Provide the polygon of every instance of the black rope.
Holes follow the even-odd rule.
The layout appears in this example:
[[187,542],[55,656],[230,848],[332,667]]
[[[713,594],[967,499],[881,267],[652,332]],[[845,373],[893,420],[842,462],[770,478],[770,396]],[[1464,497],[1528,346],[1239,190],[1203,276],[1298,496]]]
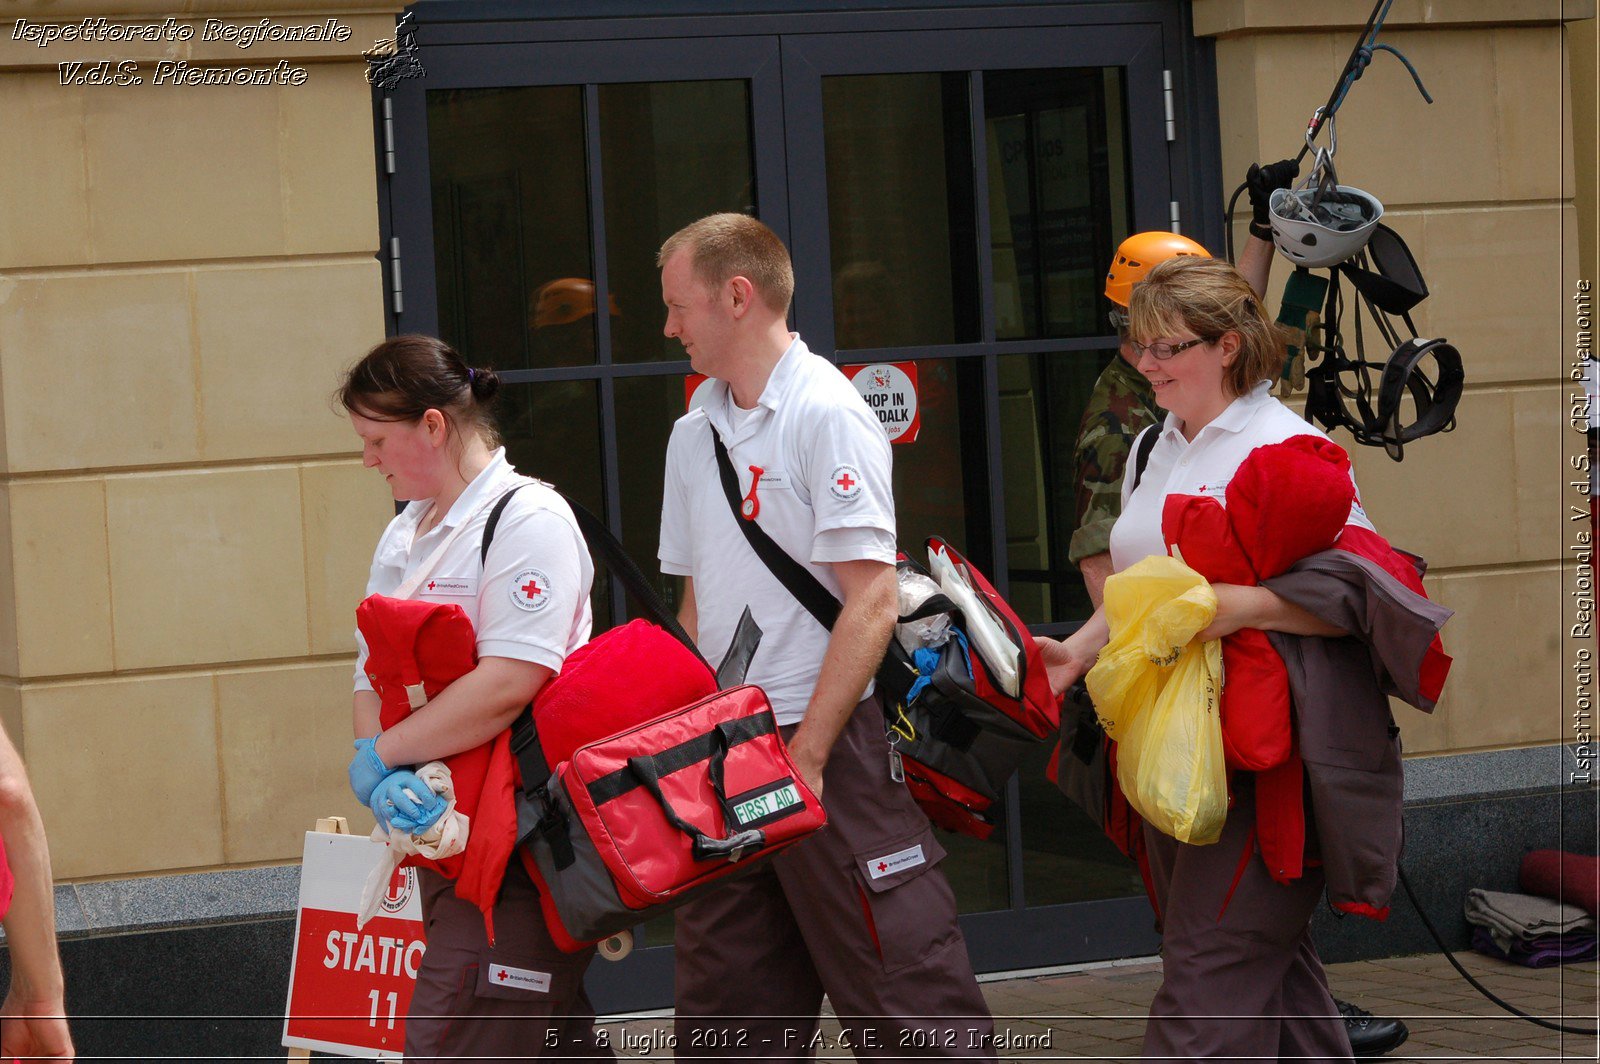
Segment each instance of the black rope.
[[1556,1023],[1531,1016],[1505,1001],[1486,988],[1465,969],[1446,945],[1437,929],[1424,911],[1403,869],[1397,866],[1400,883],[1424,925],[1449,962],[1466,981],[1489,1000],[1506,1011],[1526,1021],[1554,1031],[1583,1035],[1597,1035],[1597,1029],[1578,1027]]
[[1236,262],[1232,224],[1234,208],[1240,195],[1246,191],[1248,185],[1248,181],[1241,183],[1236,189],[1229,200],[1225,213],[1224,224],[1226,257],[1230,263]]
[[[1363,27],[1356,44],[1345,64],[1326,103],[1314,113],[1308,128],[1304,143],[1294,161],[1299,164],[1311,149],[1311,144],[1324,125],[1333,118],[1353,84],[1363,75],[1377,51],[1387,52],[1395,56],[1406,68],[1419,92],[1428,104],[1435,102],[1424,85],[1416,68],[1407,57],[1392,45],[1377,43],[1376,38],[1394,0],[1376,0],[1374,8]],[[1229,200],[1224,219],[1225,242],[1228,260],[1234,261],[1232,225],[1234,206],[1247,185],[1241,184]]]
[[1361,62],[1362,51],[1367,50],[1367,61],[1371,62],[1368,40],[1375,26],[1379,24],[1380,14],[1392,0],[1377,0],[1340,75],[1326,103],[1314,117],[1304,145],[1296,157],[1297,164],[1302,160],[1310,149],[1310,142],[1337,109],[1348,89],[1348,83],[1353,82],[1365,64]]

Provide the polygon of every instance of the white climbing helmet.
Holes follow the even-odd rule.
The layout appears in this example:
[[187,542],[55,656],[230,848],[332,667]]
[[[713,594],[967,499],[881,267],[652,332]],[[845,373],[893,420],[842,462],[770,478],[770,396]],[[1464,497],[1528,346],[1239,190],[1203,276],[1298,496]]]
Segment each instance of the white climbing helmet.
[[1330,154],[1318,149],[1316,165],[1297,188],[1275,190],[1269,199],[1269,216],[1275,244],[1280,253],[1298,266],[1313,268],[1331,267],[1353,256],[1366,245],[1384,212],[1383,204],[1374,196],[1358,188],[1337,183]]

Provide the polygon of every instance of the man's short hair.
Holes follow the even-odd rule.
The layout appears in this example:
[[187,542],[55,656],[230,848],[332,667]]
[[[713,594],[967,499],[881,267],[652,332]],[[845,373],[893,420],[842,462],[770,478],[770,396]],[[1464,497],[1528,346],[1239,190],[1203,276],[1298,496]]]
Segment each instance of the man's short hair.
[[794,274],[788,251],[776,234],[759,220],[744,214],[726,212],[707,216],[682,228],[663,243],[656,260],[659,268],[682,249],[690,251],[693,274],[710,289],[716,289],[735,276],[745,276],[768,306],[779,313],[787,313],[794,289]]

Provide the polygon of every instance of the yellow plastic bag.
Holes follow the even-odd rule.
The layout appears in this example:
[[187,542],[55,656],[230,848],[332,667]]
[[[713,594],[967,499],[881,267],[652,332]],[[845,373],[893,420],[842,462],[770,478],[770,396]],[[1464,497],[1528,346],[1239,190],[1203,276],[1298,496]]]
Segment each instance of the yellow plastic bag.
[[1223,679],[1221,642],[1214,640],[1185,646],[1152,705],[1136,715],[1118,746],[1118,780],[1131,806],[1152,826],[1178,841],[1195,845],[1214,843],[1220,837],[1227,813],[1227,786],[1225,760],[1220,727],[1219,702]]
[[1155,702],[1183,648],[1214,619],[1218,603],[1206,580],[1177,558],[1152,555],[1106,580],[1104,600],[1110,639],[1084,680],[1107,735],[1118,743],[1141,710]]

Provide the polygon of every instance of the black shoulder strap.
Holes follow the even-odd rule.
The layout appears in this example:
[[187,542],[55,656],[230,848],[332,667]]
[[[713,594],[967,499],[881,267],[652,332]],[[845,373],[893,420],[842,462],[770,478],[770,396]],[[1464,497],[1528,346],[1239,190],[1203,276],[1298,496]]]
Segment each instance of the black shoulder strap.
[[480,568],[485,564],[489,548],[493,540],[498,523],[505,509],[513,495],[524,485],[518,484],[505,492],[496,502],[489,513],[483,532],[480,547]]
[[[570,865],[574,859],[570,839],[565,831],[563,814],[551,804],[547,786],[552,770],[542,751],[530,704],[525,706],[511,726],[511,748],[523,780],[515,795],[519,845],[537,832],[550,841],[558,867]],[[571,509],[579,528],[594,557],[604,562],[613,578],[619,581],[649,618],[672,635],[711,670],[696,645],[609,528],[580,503],[559,491]],[[485,524],[480,550],[480,563],[485,562],[497,525],[511,498],[525,484],[518,484],[504,493],[494,505]]]
[[1136,451],[1133,486],[1133,490],[1137,490],[1159,435],[1160,426],[1158,422],[1146,430],[1140,440]]
[[708,424],[712,437],[722,487],[736,523],[756,554],[778,580],[825,629],[831,631],[841,609],[839,601],[807,568],[792,557],[765,532],[754,519],[747,519],[743,516],[738,479],[727,450],[716,429]]
[[[572,510],[584,540],[596,557],[603,562],[614,579],[618,580],[650,620],[668,632],[704,663],[698,648],[635,562],[629,557],[621,543],[605,524],[578,501],[558,491]],[[498,523],[512,496],[524,485],[519,484],[506,491],[493,506],[485,525],[480,550],[480,564],[485,562]]]

